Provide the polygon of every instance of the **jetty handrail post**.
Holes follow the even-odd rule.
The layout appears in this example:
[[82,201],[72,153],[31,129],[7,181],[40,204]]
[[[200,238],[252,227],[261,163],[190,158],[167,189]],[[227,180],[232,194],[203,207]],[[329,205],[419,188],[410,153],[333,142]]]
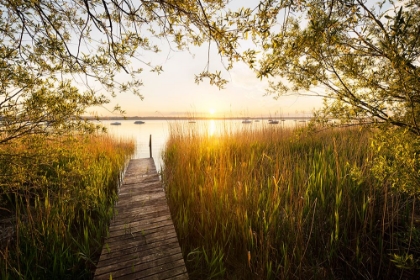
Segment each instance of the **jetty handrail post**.
[[151,159],[152,157],[152,136],[150,133],[149,142],[149,153]]

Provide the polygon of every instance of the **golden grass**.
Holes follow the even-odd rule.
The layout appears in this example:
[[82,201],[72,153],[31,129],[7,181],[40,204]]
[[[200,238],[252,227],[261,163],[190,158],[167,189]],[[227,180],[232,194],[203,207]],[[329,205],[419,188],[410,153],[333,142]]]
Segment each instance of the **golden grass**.
[[102,246],[102,242],[108,228],[108,224],[111,217],[121,174],[128,159],[134,151],[134,142],[112,138],[106,135],[70,135],[52,139],[35,136],[25,137],[0,147],[0,184],[1,188],[0,201],[3,214],[9,214],[13,220],[14,234],[1,249],[0,262],[0,279],[61,279],[90,278]]
[[391,263],[390,252],[400,252],[407,249],[407,240],[399,235],[407,233],[408,215],[412,200],[396,193],[392,193],[389,184],[375,180],[370,172],[373,154],[369,150],[370,132],[362,129],[339,129],[313,133],[303,130],[283,129],[279,127],[265,126],[260,129],[227,129],[219,136],[204,135],[183,124],[177,124],[172,127],[170,137],[164,155],[164,165],[163,178],[171,211],[191,279],[336,279],[342,277],[357,279],[364,278],[373,279],[393,277],[401,272]]

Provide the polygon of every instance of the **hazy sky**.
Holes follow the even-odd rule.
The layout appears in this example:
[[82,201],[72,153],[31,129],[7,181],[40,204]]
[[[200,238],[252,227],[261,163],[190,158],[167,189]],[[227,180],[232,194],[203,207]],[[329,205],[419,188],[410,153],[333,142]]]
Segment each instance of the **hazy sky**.
[[[141,77],[145,85],[141,89],[144,100],[129,94],[120,95],[107,106],[110,110],[117,102],[126,112],[127,116],[181,116],[187,114],[194,114],[200,116],[207,116],[211,113],[217,116],[240,116],[247,117],[270,116],[277,117],[304,113],[309,116],[313,109],[321,107],[323,100],[319,98],[297,97],[282,97],[276,100],[271,96],[264,96],[267,81],[257,79],[252,71],[242,64],[236,64],[230,72],[222,71],[229,82],[224,89],[220,90],[215,86],[210,86],[207,80],[197,86],[194,76],[204,70],[207,62],[207,44],[199,48],[192,48],[191,53],[170,51],[165,42],[161,43],[162,52],[153,56],[148,54],[144,59],[149,60],[156,64],[162,64],[164,72],[159,75],[149,72],[145,69]],[[210,70],[224,70],[217,53],[215,45],[211,45],[213,52],[211,56],[210,65]],[[245,1],[241,0],[232,1],[233,6],[246,6],[259,1],[251,0]],[[95,108],[94,111],[100,116],[109,116],[114,114],[100,108]]]

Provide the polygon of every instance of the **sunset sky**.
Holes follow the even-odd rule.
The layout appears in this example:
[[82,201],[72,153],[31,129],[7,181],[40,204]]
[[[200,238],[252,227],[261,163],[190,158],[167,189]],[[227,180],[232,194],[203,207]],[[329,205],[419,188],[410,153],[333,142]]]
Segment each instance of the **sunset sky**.
[[[273,116],[301,115],[303,110],[307,116],[315,108],[321,106],[322,102],[321,98],[295,97],[280,97],[277,101],[271,96],[264,96],[267,83],[256,78],[254,73],[244,65],[238,65],[225,76],[229,81],[225,89],[220,90],[215,86],[210,86],[207,80],[197,86],[194,80],[194,75],[199,73],[204,67],[206,63],[206,56],[202,50],[198,50],[196,57],[192,58],[189,53],[170,53],[168,60],[162,53],[164,72],[159,75],[152,73],[145,73],[142,77],[144,85],[141,91],[145,100],[141,100],[136,96],[131,96],[130,94],[120,95],[111,104],[119,103],[129,116],[181,116],[187,114],[194,114],[198,116],[206,116],[211,113],[220,117],[235,116],[246,117]],[[112,115],[109,111],[99,109],[95,112],[102,117]],[[213,60],[218,61],[216,55]],[[114,107],[109,104],[109,108]]]
[[[166,42],[162,41],[160,53],[151,55],[147,53],[143,59],[163,66],[164,72],[159,75],[150,73],[146,68],[141,77],[144,84],[140,91],[144,97],[143,101],[136,97],[129,94],[121,94],[108,105],[106,109],[111,109],[118,103],[126,112],[126,116],[182,116],[186,114],[194,114],[198,116],[216,116],[221,117],[236,116],[243,117],[278,116],[310,115],[314,108],[320,108],[323,100],[319,98],[297,97],[282,97],[276,100],[271,96],[264,96],[268,81],[257,79],[252,71],[242,64],[236,64],[234,68],[228,72],[224,71],[214,44],[211,45],[210,70],[221,70],[224,76],[229,82],[224,89],[220,90],[215,86],[210,86],[207,80],[197,86],[193,76],[200,73],[205,68],[207,61],[207,44],[199,48],[191,48],[191,53],[170,50]],[[231,3],[232,9],[242,6],[253,6],[249,3],[259,3],[254,0],[236,0]],[[101,116],[109,116],[116,115],[102,108],[95,108],[91,111]],[[124,74],[120,77],[124,80]]]

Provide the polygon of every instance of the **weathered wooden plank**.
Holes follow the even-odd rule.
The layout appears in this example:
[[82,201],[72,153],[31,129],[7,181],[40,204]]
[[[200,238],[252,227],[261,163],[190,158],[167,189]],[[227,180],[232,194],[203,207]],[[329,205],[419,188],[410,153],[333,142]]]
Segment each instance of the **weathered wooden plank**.
[[125,174],[119,194],[119,199],[116,207],[115,216],[110,225],[109,234],[105,240],[100,259],[97,265],[94,279],[110,279],[111,274],[113,279],[189,279],[168,207],[162,185],[157,174],[153,159],[141,159],[139,160],[131,160]]
[[[144,182],[144,180],[138,180],[138,181],[132,184],[128,185],[124,183],[123,182],[124,188],[125,189],[120,189],[120,191],[119,196],[123,197],[127,195],[129,195],[133,193],[137,193],[142,192],[142,194],[146,192],[157,192],[161,191],[161,186],[160,182]],[[159,178],[155,178],[156,181]]]
[[[178,275],[182,273],[185,274],[184,268],[179,266],[176,266],[176,264],[171,265],[166,264],[162,267],[158,267],[156,268],[161,270],[149,271],[143,271],[136,273],[130,274],[120,278],[124,280],[139,279],[161,280],[164,279],[171,279],[173,275]],[[182,278],[185,279],[189,279],[187,278]]]
[[141,279],[152,276],[156,276],[158,277],[153,279],[164,279],[166,278],[174,273],[179,274],[179,272],[185,272],[185,265],[183,265],[183,258],[179,259],[178,255],[178,259],[173,258],[168,262],[170,258],[162,259],[164,258],[151,261],[142,265],[135,266],[124,268],[120,270],[116,270],[112,275],[113,279],[118,278],[130,280],[133,279]]
[[141,211],[143,213],[147,211],[147,210],[154,209],[159,206],[163,206],[167,207],[166,201],[161,201],[165,198],[161,198],[163,199],[155,202],[151,201],[145,201],[138,204],[141,204],[141,209],[144,209],[144,211],[143,211],[139,209],[134,210],[133,207],[133,205],[126,204],[120,205],[122,206],[117,209],[117,214],[120,212],[124,211],[124,213],[129,212],[127,213],[133,212],[137,212]]
[[125,217],[121,217],[121,218],[117,220],[113,219],[113,224],[116,228],[119,225],[125,224],[142,220],[146,221],[149,219],[162,218],[160,217],[166,216],[167,218],[166,212],[167,214],[167,205],[165,204],[160,204],[162,205],[157,205],[155,208],[151,207],[147,207],[141,208],[145,210],[144,211],[140,210],[134,211],[128,211],[131,209],[127,209],[127,211],[124,211],[125,215]]
[[127,247],[130,244],[151,243],[155,241],[159,241],[159,238],[162,238],[172,236],[176,236],[174,229],[172,224],[168,225],[164,225],[160,227],[156,228],[151,228],[143,230],[142,228],[138,229],[132,228],[125,231],[119,231],[109,236],[105,244],[111,247],[111,246],[121,248]]
[[[166,252],[159,252],[151,255],[145,256],[140,255],[136,258],[129,259],[123,262],[113,263],[107,267],[111,268],[113,277],[116,276],[120,276],[130,274],[137,272],[146,271],[162,271],[161,266],[170,264],[174,265],[178,267],[184,265],[182,256],[175,249],[171,249]],[[103,272],[98,271],[98,275],[107,274]],[[170,256],[170,258],[167,257]]]
[[131,229],[149,229],[155,227],[159,227],[162,223],[167,224],[172,224],[172,219],[169,217],[164,215],[155,217],[146,215],[141,215],[142,220],[139,220],[133,219],[124,223],[120,223],[113,226],[110,230],[111,233],[112,231],[115,235],[117,231]]
[[152,222],[154,223],[147,223],[143,222],[137,223],[130,223],[125,225],[121,225],[117,228],[113,228],[112,231],[112,236],[120,236],[122,237],[126,235],[142,234],[145,238],[149,233],[156,232],[162,229],[165,229],[165,227],[170,227],[170,230],[172,230],[173,225],[171,220],[166,217],[161,218],[165,220],[157,221]]
[[137,246],[132,247],[123,249],[113,252],[113,254],[107,253],[101,255],[101,261],[103,261],[105,265],[107,262],[111,263],[115,262],[115,260],[121,259],[124,257],[130,256],[131,255],[136,256],[137,253],[144,252],[140,254],[144,254],[146,255],[153,252],[167,249],[168,248],[170,249],[174,247],[179,247],[179,245],[178,241],[176,237],[172,237],[167,239],[164,244],[155,244],[155,246],[149,248],[144,248],[141,246],[137,247]]
[[150,248],[146,248],[140,252],[136,247],[130,249],[120,250],[118,255],[114,255],[110,254],[104,255],[104,258],[102,260],[102,267],[97,269],[96,274],[101,274],[100,271],[105,271],[104,267],[111,265],[115,263],[125,262],[134,259],[145,259],[145,256],[153,256],[157,254],[167,253],[168,254],[172,254],[174,250],[178,251],[179,244],[176,238],[174,238],[171,243],[163,244],[160,246],[155,246]]
[[[115,239],[113,235],[111,235],[105,240],[104,246],[107,250],[105,251],[110,252],[112,248],[112,250],[126,248],[143,245],[144,246],[161,241],[160,239],[164,237],[169,238],[176,237],[176,235],[171,228],[162,228],[162,230],[150,230],[143,232],[137,232],[133,234],[128,232],[124,235],[119,235],[121,242],[113,242]],[[106,253],[103,249],[102,252]]]
[[119,207],[123,207],[127,205],[131,205],[140,203],[142,204],[151,203],[155,203],[163,198],[167,199],[166,198],[165,195],[162,190],[160,193],[150,193],[142,195],[129,195],[127,199],[123,199],[119,205]]
[[[127,249],[133,247],[137,247],[140,252],[141,248],[148,248],[151,246],[157,246],[163,242],[166,243],[166,241],[161,240],[162,238],[167,239],[172,238],[177,236],[169,230],[165,230],[167,231],[151,233],[147,237],[143,237],[141,234],[137,234],[131,237],[130,238],[127,234],[127,238],[121,237],[119,242],[108,242],[104,244],[105,251],[104,254],[113,254],[117,251]],[[134,239],[138,239],[138,241],[131,241]]]

